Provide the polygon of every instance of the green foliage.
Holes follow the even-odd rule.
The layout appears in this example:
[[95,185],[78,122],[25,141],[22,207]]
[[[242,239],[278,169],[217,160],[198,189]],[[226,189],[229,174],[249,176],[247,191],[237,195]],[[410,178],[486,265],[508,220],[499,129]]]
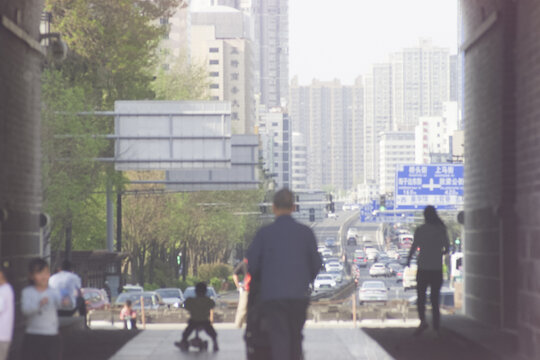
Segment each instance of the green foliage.
[[198,272],[198,276],[202,281],[209,282],[213,279],[226,280],[232,273],[232,266],[225,264],[204,264],[199,267]]
[[222,279],[217,277],[213,277],[209,282],[208,284],[211,286],[218,292],[221,290],[222,284],[226,281]]
[[168,70],[160,68],[152,85],[152,88],[155,94],[155,98],[159,100],[203,100],[208,99],[207,90],[209,85],[206,66],[199,66],[190,64],[184,55],[175,59],[171,58],[165,62],[170,62]]

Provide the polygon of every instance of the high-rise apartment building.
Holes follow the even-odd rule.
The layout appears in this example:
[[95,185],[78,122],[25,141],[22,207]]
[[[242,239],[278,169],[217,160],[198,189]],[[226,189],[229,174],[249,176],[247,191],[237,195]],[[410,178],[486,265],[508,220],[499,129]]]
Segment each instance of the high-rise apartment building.
[[273,178],[277,188],[291,188],[292,184],[292,152],[293,146],[292,139],[292,135],[289,116],[285,110],[281,108],[274,108],[267,110],[263,104],[256,113],[258,113],[257,132],[259,134],[261,145],[261,156],[263,160],[263,169],[267,174]]
[[413,131],[420,116],[441,116],[443,109],[443,103],[450,100],[450,58],[448,49],[433,46],[430,40],[420,40],[419,46],[411,48],[405,48],[390,55],[390,60],[392,67],[393,129],[407,131]]
[[379,187],[380,194],[390,193],[394,193],[395,184],[396,170],[399,165],[410,164],[414,163],[415,159],[415,136],[414,132],[386,131],[380,134],[380,140],[379,144],[380,148]]
[[381,63],[373,65],[370,71],[364,78],[364,121],[363,131],[364,183],[379,182],[379,152],[380,148],[379,144],[381,132],[391,130],[392,118],[392,76],[391,65],[387,63]]
[[289,0],[212,0],[221,4],[232,6],[249,14],[253,25],[255,76],[255,91],[260,94],[260,102],[269,108],[283,106],[282,101],[288,99],[289,73],[289,33],[288,6]]
[[209,95],[211,100],[223,100],[231,102],[231,109],[232,129],[234,134],[253,134],[255,123],[253,83],[253,68],[251,42],[249,38],[250,24],[248,17],[240,11],[230,7],[222,6],[198,6],[192,8],[191,17],[191,58],[193,62],[207,65],[209,77]]
[[[352,189],[354,178],[353,155],[354,150],[353,138],[360,139],[360,135],[354,136],[354,131],[358,131],[358,127],[361,122],[361,117],[358,113],[362,110],[362,100],[357,98],[363,94],[360,89],[362,84],[358,83],[353,86],[343,86],[339,80],[323,82],[315,80],[308,86],[300,86],[296,80],[291,83],[289,107],[294,128],[304,133],[308,150],[308,181],[310,189],[320,189],[326,186],[331,186],[337,189]],[[353,124],[353,119],[359,120],[357,124]],[[358,108],[355,115],[355,104]]]
[[364,179],[364,85],[362,77],[358,77],[355,81],[355,84],[352,90],[352,120],[351,124],[352,142],[352,152],[351,156],[352,166],[352,178],[353,186],[362,183]]
[[308,189],[307,168],[308,150],[305,141],[304,135],[298,132],[293,132],[292,135],[292,190],[296,192],[299,191],[304,191]]

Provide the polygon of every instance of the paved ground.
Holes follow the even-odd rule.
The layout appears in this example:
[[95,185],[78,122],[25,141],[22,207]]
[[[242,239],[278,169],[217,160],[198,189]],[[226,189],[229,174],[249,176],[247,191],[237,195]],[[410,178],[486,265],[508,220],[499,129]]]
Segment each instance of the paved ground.
[[[217,353],[210,352],[206,353],[200,353],[193,351],[188,354],[181,353],[172,343],[179,339],[179,330],[147,330],[142,332],[128,343],[110,359],[114,360],[189,359],[241,360],[245,358],[245,347],[242,339],[243,333],[240,329],[235,329],[230,325],[217,325],[221,350]],[[353,329],[351,324],[334,326],[327,328],[321,327],[305,329],[304,349],[307,360],[320,360],[337,359],[342,360],[363,359],[368,360],[375,359],[379,360],[392,359],[390,355],[360,329]]]

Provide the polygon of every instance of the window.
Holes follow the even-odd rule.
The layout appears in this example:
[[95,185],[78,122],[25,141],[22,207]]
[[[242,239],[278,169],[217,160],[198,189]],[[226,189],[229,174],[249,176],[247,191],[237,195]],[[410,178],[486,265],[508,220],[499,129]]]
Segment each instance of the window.
[[231,54],[238,54],[239,52],[237,47],[232,47],[231,52]]
[[239,61],[237,60],[232,60],[230,64],[231,64],[232,67],[237,68],[239,65]]
[[219,65],[219,60],[213,59],[214,60],[209,60],[209,64],[212,65]]
[[284,131],[289,130],[289,120],[285,120],[287,119],[283,120],[283,129]]
[[210,84],[210,88],[213,89],[219,89],[219,84],[217,84],[213,83],[215,84]]
[[289,154],[287,153],[283,153],[283,161],[288,161],[289,159]]
[[233,94],[237,94],[239,91],[237,87],[235,85],[231,90],[231,91]]
[[165,25],[169,24],[169,19],[167,18],[160,18],[160,25]]
[[232,112],[231,117],[232,120],[237,120],[239,119],[239,115],[238,112]]
[[211,77],[219,77],[219,72],[210,72],[209,75]]
[[239,102],[237,100],[233,100],[232,105],[234,107],[239,107]]
[[209,52],[212,53],[219,53],[219,48],[213,47],[211,48],[209,48]]
[[232,73],[231,75],[231,79],[234,80],[239,80],[239,73]]

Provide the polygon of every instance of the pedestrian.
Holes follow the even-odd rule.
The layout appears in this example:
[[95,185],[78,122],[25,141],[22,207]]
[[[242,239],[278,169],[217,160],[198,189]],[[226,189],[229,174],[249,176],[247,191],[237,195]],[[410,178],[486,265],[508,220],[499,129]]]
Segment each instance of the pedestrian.
[[80,316],[86,316],[86,309],[84,299],[81,292],[81,280],[79,276],[72,271],[73,267],[71,262],[65,259],[62,263],[61,270],[50,277],[49,284],[50,287],[57,290],[61,294],[62,304],[58,312],[59,316],[72,316],[77,310]]
[[433,328],[438,334],[440,325],[439,297],[443,279],[442,261],[443,255],[449,253],[449,241],[446,227],[444,223],[438,215],[436,209],[432,206],[427,206],[424,210],[425,223],[417,228],[414,235],[414,239],[408,255],[407,266],[409,266],[411,259],[418,248],[419,250],[417,265],[417,308],[420,324],[416,330],[414,335],[419,335],[429,327],[425,317],[426,290],[429,285],[431,292],[430,297],[432,306]]
[[120,318],[124,323],[124,329],[131,330],[136,330],[137,328],[136,322],[137,317],[137,313],[132,308],[132,301],[130,300],[126,300],[125,304],[120,313]]
[[[247,252],[248,270],[252,277],[250,292],[254,292],[254,286],[258,294],[252,297],[262,305],[258,307],[261,313],[253,312],[248,312],[248,324],[251,316],[260,317],[260,323],[265,325],[272,360],[298,360],[303,358],[302,349],[302,334],[309,302],[309,286],[315,279],[322,265],[322,261],[317,249],[317,242],[313,232],[310,228],[297,222],[293,219],[292,214],[295,209],[294,195],[289,189],[281,189],[275,195],[273,201],[273,211],[276,217],[273,223],[260,229],[257,233]],[[255,358],[248,339],[251,330],[246,329],[246,339],[248,347],[248,359]]]
[[8,281],[8,277],[4,268],[0,265],[0,360],[6,360],[8,356],[13,333],[14,319],[14,295],[13,290]]
[[50,275],[49,267],[46,261],[40,258],[37,258],[30,261],[29,266],[29,271],[30,285],[22,289],[21,310],[26,319],[26,323],[25,334],[23,340],[22,356],[23,360],[60,360],[62,356],[62,348],[61,339],[58,330],[58,316],[57,311],[61,304],[61,298],[59,292],[48,286]]
[[[239,293],[239,299],[235,319],[235,325],[239,328],[241,328],[246,319],[250,284],[251,277],[248,272],[247,258],[244,258],[236,267],[233,272],[233,280]],[[242,281],[240,281],[239,276],[242,276]]]
[[217,341],[217,334],[210,320],[212,310],[215,306],[215,302],[207,296],[207,285],[203,281],[196,284],[195,288],[196,298],[190,297],[184,303],[184,307],[190,314],[190,318],[187,326],[182,335],[182,340],[174,344],[184,351],[189,350],[189,345],[188,341],[189,337],[194,330],[201,328],[210,336],[213,342],[213,349],[216,353],[219,349]]

